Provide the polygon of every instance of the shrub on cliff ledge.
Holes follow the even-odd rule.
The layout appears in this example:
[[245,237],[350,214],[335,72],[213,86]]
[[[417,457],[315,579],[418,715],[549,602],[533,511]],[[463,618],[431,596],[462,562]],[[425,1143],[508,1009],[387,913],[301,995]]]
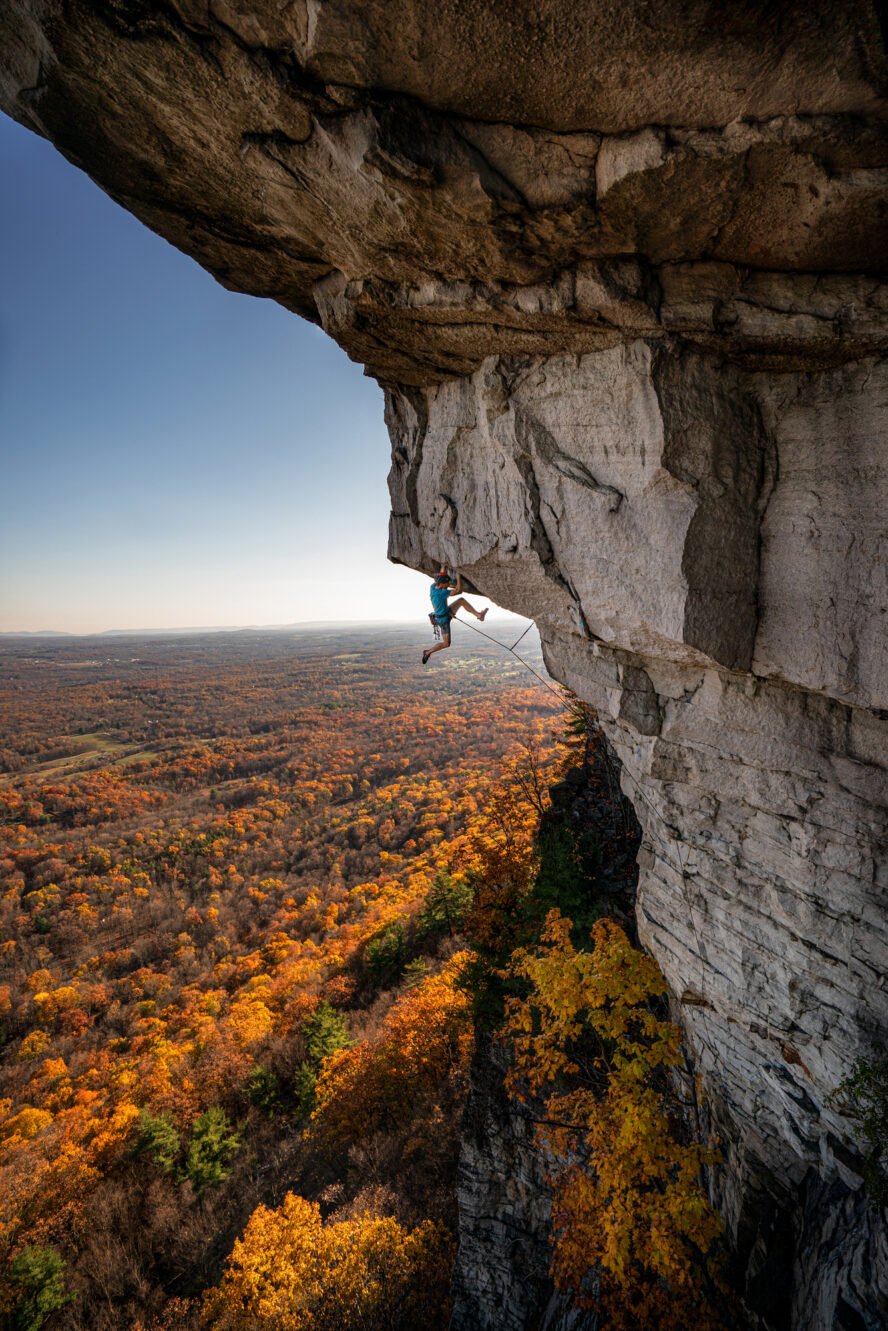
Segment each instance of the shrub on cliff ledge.
[[888,1053],[882,1051],[879,1057],[858,1059],[833,1096],[833,1102],[841,1112],[860,1123],[862,1135],[867,1147],[863,1168],[864,1183],[868,1194],[878,1206],[888,1206]]
[[714,1331],[725,1324],[712,1305],[717,1285],[711,1253],[721,1230],[699,1182],[703,1166],[715,1162],[713,1151],[683,1138],[669,1091],[668,1072],[680,1063],[680,1031],[653,1008],[667,988],[655,961],[630,944],[623,930],[612,920],[599,920],[592,929],[593,952],[578,951],[571,942],[571,921],[551,910],[539,945],[516,950],[509,972],[530,989],[526,997],[507,1000],[507,1029],[516,1055],[509,1088],[519,1099],[531,1094],[545,1099],[540,1139],[553,1157],[553,1273],[557,1286],[572,1293],[580,1305],[598,1307],[610,1331]]

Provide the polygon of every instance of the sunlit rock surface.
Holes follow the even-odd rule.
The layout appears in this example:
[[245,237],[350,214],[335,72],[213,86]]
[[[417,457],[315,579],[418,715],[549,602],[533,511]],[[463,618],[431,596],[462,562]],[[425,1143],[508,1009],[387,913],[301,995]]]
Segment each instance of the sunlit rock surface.
[[[883,1326],[888,1299],[885,1227],[861,1194],[854,1130],[827,1101],[855,1059],[888,1035],[885,838],[888,687],[886,652],[886,193],[885,56],[876,5],[813,0],[782,4],[649,3],[372,0],[127,0],[6,0],[0,15],[0,103],[90,173],[114,197],[233,288],[271,297],[320,324],[384,384],[393,446],[391,557],[427,572],[442,561],[462,567],[478,590],[539,622],[551,671],[599,709],[645,832],[639,893],[639,931],[667,974],[726,1153],[718,1194],[756,1307],[768,1326],[810,1331]],[[458,1265],[458,1316],[480,1324],[503,1303],[509,1272],[467,1236]]]

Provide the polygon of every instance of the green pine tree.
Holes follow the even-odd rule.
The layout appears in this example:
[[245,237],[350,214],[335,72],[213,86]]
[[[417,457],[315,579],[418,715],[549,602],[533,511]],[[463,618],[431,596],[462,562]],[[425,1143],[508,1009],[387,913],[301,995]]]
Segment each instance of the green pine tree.
[[181,1136],[167,1113],[156,1115],[144,1108],[139,1115],[138,1126],[139,1134],[137,1152],[146,1154],[167,1173],[172,1172],[181,1148]]
[[40,1331],[47,1317],[70,1303],[74,1297],[64,1287],[65,1262],[56,1248],[28,1245],[14,1258],[9,1267],[9,1276],[12,1284],[18,1287],[19,1293],[12,1315],[13,1331]]
[[378,986],[384,986],[395,982],[402,973],[406,958],[406,938],[403,926],[398,920],[384,926],[368,942],[365,955],[367,965],[373,979]]
[[187,1153],[184,1172],[197,1191],[219,1185],[227,1179],[231,1172],[231,1163],[241,1144],[239,1134],[233,1130],[224,1111],[217,1107],[208,1110],[196,1119]]
[[460,930],[473,900],[473,889],[468,883],[443,871],[439,871],[432,882],[418,920],[418,932],[420,937],[438,933],[446,933],[452,937]]
[[315,1087],[322,1063],[329,1056],[350,1043],[348,1027],[346,1019],[325,1001],[321,1001],[302,1027],[306,1056],[294,1076],[294,1088],[297,1104],[301,1113],[308,1117],[314,1107]]

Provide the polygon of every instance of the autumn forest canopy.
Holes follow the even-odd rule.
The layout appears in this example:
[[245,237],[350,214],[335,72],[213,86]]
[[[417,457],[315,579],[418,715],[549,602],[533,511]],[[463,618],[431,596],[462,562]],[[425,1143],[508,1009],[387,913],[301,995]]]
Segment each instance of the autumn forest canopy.
[[499,1042],[509,1062],[508,1090],[516,1105],[533,1103],[552,1188],[552,1276],[558,1288],[616,1328],[720,1326],[719,1230],[703,1188],[718,1152],[687,1135],[674,1085],[682,1053],[657,966],[637,948],[631,923],[638,830],[592,716],[485,643],[449,655],[436,672],[419,670],[411,634],[396,629],[284,634],[3,642],[0,726],[0,882],[3,886],[0,1007],[0,1314],[12,1331],[210,1328],[231,1331],[446,1328],[457,1230],[456,1180],[460,1127],[476,1040]]

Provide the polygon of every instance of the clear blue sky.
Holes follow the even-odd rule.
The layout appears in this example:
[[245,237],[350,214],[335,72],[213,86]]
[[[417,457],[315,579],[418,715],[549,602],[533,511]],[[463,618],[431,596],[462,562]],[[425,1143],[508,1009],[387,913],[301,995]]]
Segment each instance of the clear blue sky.
[[0,522],[0,630],[98,631],[115,628],[272,624],[321,619],[419,619],[425,614],[426,584],[420,576],[386,562],[388,445],[381,390],[319,330],[269,301],[228,293],[190,260],[141,225],[41,139],[0,115],[0,472],[3,498]]

